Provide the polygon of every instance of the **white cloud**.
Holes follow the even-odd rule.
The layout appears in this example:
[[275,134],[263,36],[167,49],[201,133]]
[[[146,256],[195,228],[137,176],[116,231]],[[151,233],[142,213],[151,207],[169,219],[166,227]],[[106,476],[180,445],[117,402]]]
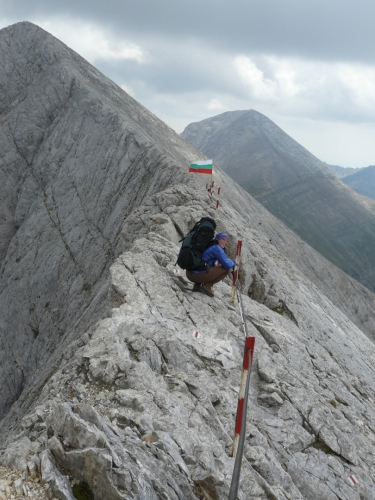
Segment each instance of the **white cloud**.
[[147,53],[137,44],[131,41],[123,40],[113,36],[107,31],[99,26],[78,20],[54,18],[47,19],[38,19],[33,22],[52,34],[92,63],[99,61],[112,61],[133,60],[140,64],[147,60]]
[[374,110],[375,106],[375,67],[367,66],[358,64],[354,65],[344,64],[338,64],[337,66],[338,76],[343,85],[347,88],[351,95],[354,102],[360,107],[369,106]]
[[275,78],[279,85],[283,90],[286,95],[293,97],[299,94],[301,90],[300,85],[296,83],[296,73],[294,68],[287,63],[282,61],[279,65],[275,73]]
[[304,116],[308,118],[320,119],[356,121],[374,121],[375,111],[375,67],[356,63],[351,64],[342,62],[330,63],[319,61],[288,58],[278,58],[274,56],[243,56],[234,57],[234,66],[247,91],[250,98],[258,100],[260,104],[267,104],[275,112],[277,108],[279,114],[286,116]]
[[277,87],[276,82],[269,79],[264,78],[264,72],[260,70],[252,59],[246,56],[236,56],[234,63],[240,77],[245,84],[248,85],[253,95],[261,99],[271,99],[275,97],[276,87]]
[[218,99],[214,98],[213,100],[212,98],[207,107],[210,110],[219,110],[223,109],[223,105]]
[[334,122],[319,120],[310,120],[302,118],[295,118],[275,117],[269,116],[279,126],[295,140],[307,149],[321,160],[331,164],[335,164],[345,167],[351,167],[353,168],[364,167],[375,164],[375,146],[374,142],[375,132],[375,124],[369,123],[356,123]]

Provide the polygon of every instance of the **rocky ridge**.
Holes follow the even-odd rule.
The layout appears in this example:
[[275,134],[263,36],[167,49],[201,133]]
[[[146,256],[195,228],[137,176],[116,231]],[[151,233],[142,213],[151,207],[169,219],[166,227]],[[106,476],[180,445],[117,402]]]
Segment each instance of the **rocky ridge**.
[[[233,462],[230,455],[244,337],[238,308],[229,304],[230,282],[217,285],[214,299],[193,292],[183,275],[175,272],[175,260],[180,236],[202,212],[214,215],[207,194],[200,194],[184,186],[176,186],[153,196],[147,204],[140,207],[125,221],[122,232],[127,243],[135,241],[110,267],[112,314],[91,328],[65,350],[60,366],[44,387],[32,411],[25,413],[21,427],[8,423],[10,435],[19,434],[16,443],[13,437],[7,441],[0,457],[4,464],[26,470],[35,462],[53,493],[60,498],[74,499],[71,487],[76,482],[87,485],[97,498],[225,498],[228,494]],[[261,304],[244,293],[243,300],[251,334],[256,335],[256,356],[251,382],[251,396],[246,447],[239,498],[316,499],[375,499],[372,477],[375,425],[374,344],[369,340],[268,242],[257,238],[232,207],[226,206],[220,216],[219,229],[226,228],[233,240],[241,236],[248,251],[243,256],[242,290],[257,294],[249,270],[257,276],[258,288],[269,289],[266,304]],[[277,310],[281,297],[289,313]],[[348,478],[354,474],[359,482],[351,487]],[[142,223],[143,235],[137,229]]]
[[[257,337],[245,455],[240,490],[240,499],[373,499],[374,413],[374,295],[311,249],[217,168],[214,179],[222,188],[222,207],[217,215],[213,209],[214,201],[206,192],[204,176],[187,176],[187,164],[202,155],[60,42],[33,25],[22,23],[0,33],[0,45],[9,57],[9,78],[19,73],[12,67],[14,54],[24,52],[32,59],[25,75],[35,84],[23,91],[24,101],[11,100],[0,119],[4,130],[16,123],[19,131],[9,143],[1,172],[19,176],[15,188],[4,189],[5,206],[15,218],[16,206],[28,207],[8,242],[2,268],[0,303],[2,314],[1,341],[6,350],[0,366],[1,380],[7,380],[13,394],[0,425],[0,464],[22,472],[24,479],[39,475],[48,495],[71,500],[79,487],[98,499],[227,498],[233,465],[230,455],[244,338],[238,307],[229,304],[230,282],[215,285],[215,299],[192,293],[183,273],[176,273],[175,261],[181,237],[202,214],[217,217],[218,228],[231,234],[230,254],[238,237],[244,241],[240,282],[250,332]],[[42,143],[26,133],[28,123],[34,116],[47,117],[26,98],[52,101],[49,88],[62,89],[74,74],[73,95],[58,108],[52,130],[47,119]],[[45,312],[47,300],[53,302],[53,316]],[[355,473],[358,485],[350,485],[348,477]],[[28,164],[23,157],[28,150],[34,153]],[[17,313],[7,296],[20,305]],[[57,268],[55,278],[47,273]]]
[[107,300],[108,266],[118,251],[119,231],[124,218],[149,195],[175,182],[190,182],[186,171],[177,167],[188,155],[197,154],[169,128],[69,48],[32,23],[20,23],[0,31],[1,72],[0,133],[0,177],[0,196],[2,200],[0,211],[0,260],[1,266],[0,299],[1,318],[0,323],[0,371],[3,382],[0,386],[0,417],[4,415],[23,390],[28,390],[29,375],[39,366],[41,371],[51,365],[46,360],[53,357],[56,345],[101,318],[108,307]]

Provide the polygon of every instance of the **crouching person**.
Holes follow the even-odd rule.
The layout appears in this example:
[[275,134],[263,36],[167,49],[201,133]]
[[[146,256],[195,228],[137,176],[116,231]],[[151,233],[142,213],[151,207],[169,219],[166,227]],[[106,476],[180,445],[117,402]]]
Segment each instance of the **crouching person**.
[[224,251],[229,241],[229,237],[225,232],[216,234],[214,244],[210,245],[203,253],[202,257],[202,261],[206,263],[210,266],[207,271],[193,270],[186,270],[186,275],[189,280],[194,283],[193,290],[202,292],[211,297],[215,296],[212,290],[213,285],[223,280],[229,273],[231,268],[235,267],[237,262],[229,259]]

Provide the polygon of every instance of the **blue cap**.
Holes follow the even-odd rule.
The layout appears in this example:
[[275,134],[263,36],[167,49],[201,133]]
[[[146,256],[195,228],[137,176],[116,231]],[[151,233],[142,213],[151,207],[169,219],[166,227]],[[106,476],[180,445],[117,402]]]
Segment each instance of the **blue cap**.
[[217,241],[221,239],[229,239],[229,238],[228,234],[224,233],[225,232],[222,232],[218,233],[215,237],[215,238]]

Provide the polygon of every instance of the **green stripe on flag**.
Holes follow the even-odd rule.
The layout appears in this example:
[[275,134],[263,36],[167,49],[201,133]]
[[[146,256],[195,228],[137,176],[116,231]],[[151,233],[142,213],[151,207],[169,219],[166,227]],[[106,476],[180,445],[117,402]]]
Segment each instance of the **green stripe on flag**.
[[206,160],[202,161],[196,161],[191,164],[189,168],[189,172],[200,173],[212,173],[212,160]]

